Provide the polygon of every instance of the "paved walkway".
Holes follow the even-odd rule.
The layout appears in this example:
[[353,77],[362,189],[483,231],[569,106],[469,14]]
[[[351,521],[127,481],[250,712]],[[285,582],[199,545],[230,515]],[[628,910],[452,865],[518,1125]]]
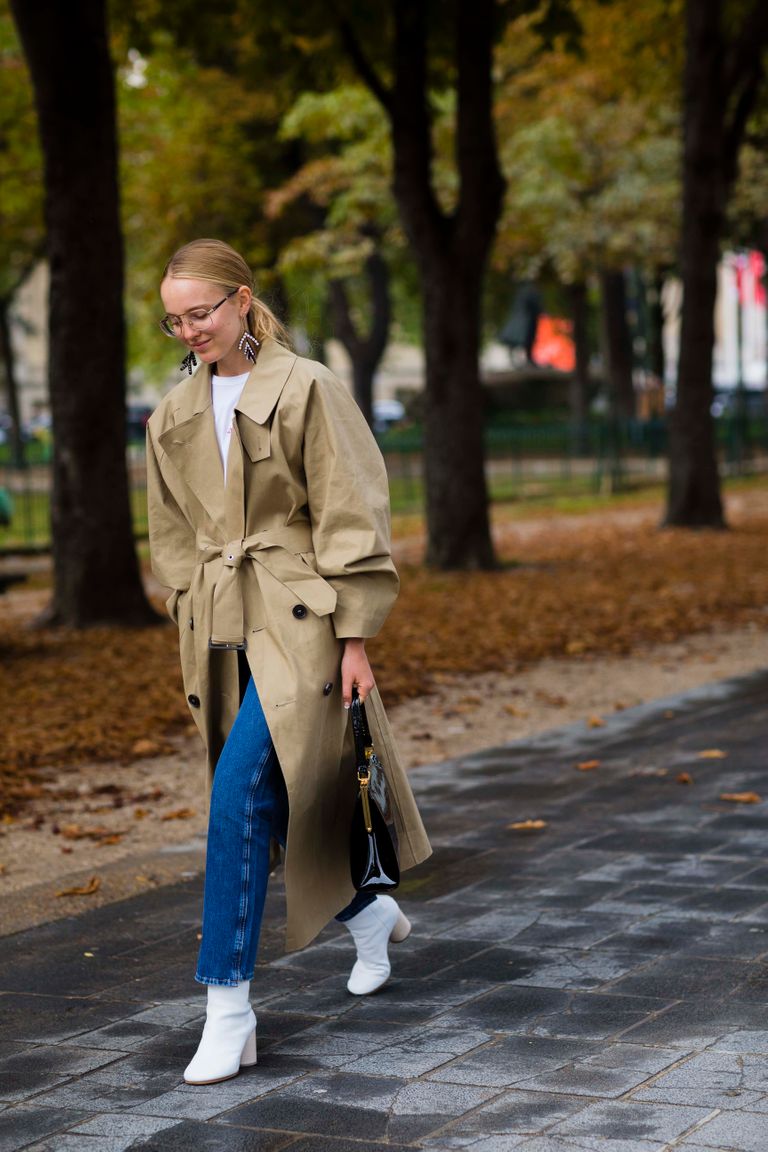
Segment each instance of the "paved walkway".
[[[202,1149],[224,1152],[379,1152],[394,1148],[496,1152],[641,1152],[768,1149],[768,805],[721,802],[720,793],[767,792],[768,672],[620,714],[598,729],[575,728],[416,771],[413,777],[436,849],[433,859],[406,879],[401,900],[415,923],[414,935],[394,952],[394,978],[377,996],[355,1000],[343,987],[352,957],[349,937],[336,925],[300,955],[280,956],[280,885],[270,895],[265,949],[252,990],[259,1019],[259,1065],[226,1084],[197,1089],[181,1084],[181,1070],[197,1045],[204,994],[191,978],[201,897],[199,878],[5,938],[0,949],[0,1152],[26,1148],[55,1152]],[[508,826],[525,818],[544,819],[547,828],[526,834]],[[598,759],[593,770],[578,771],[576,763]]]

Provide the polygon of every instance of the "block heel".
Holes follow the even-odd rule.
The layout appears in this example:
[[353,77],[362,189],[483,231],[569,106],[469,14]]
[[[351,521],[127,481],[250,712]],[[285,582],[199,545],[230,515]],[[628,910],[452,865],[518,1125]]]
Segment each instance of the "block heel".
[[412,927],[411,923],[400,909],[398,919],[390,935],[390,940],[394,943],[398,943],[402,942],[411,934]]

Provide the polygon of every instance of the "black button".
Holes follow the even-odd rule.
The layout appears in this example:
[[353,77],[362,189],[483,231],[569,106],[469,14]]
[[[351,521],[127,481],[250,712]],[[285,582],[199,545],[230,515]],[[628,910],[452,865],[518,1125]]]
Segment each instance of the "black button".
[[189,694],[187,698],[189,704],[193,707],[200,707],[200,700],[198,696],[193,694]]
[[326,696],[330,695],[333,689],[333,684],[329,682],[324,685],[323,690],[323,695]]
[[298,604],[293,607],[292,612],[293,616],[298,619],[304,619],[307,615],[307,608],[302,604]]
[[192,631],[194,630],[194,622],[193,618],[190,618],[189,623],[189,630]]

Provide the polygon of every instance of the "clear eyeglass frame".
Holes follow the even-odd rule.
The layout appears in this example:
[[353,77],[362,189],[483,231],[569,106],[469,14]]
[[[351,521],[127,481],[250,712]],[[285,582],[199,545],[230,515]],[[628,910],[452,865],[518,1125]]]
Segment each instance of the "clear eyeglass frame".
[[213,314],[228,300],[238,292],[236,287],[210,309],[194,309],[181,315],[166,314],[158,322],[161,331],[170,338],[180,338],[185,323],[191,330],[199,332],[209,329],[213,323]]

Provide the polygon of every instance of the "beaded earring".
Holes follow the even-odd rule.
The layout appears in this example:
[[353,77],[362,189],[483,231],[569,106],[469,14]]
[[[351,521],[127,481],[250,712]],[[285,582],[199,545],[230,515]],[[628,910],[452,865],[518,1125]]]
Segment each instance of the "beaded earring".
[[196,357],[193,350],[190,350],[181,363],[180,368],[181,371],[188,370],[189,375],[192,375],[193,369],[197,363]]
[[246,329],[243,333],[238,344],[238,349],[251,364],[255,363],[261,346],[260,341],[249,332]]

